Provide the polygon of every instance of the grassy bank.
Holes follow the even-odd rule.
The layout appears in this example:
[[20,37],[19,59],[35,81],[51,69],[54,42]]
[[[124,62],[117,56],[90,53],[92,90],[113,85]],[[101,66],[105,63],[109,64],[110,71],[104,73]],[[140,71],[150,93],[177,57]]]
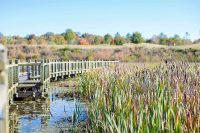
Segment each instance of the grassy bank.
[[123,46],[100,45],[90,46],[71,45],[67,46],[59,45],[53,46],[55,45],[29,45],[13,45],[7,46],[8,48],[8,58],[13,59],[17,58],[22,60],[29,59],[51,59],[74,60],[118,60],[124,62],[162,62],[165,60],[190,61],[188,62],[199,62],[200,60],[200,46],[199,44],[184,46],[178,46],[172,47],[159,45],[149,44],[127,44]]
[[121,65],[115,68],[105,69],[95,72],[88,73],[80,77],[80,91],[82,92],[82,96],[89,101],[88,114],[89,118],[87,126],[87,131],[92,132],[130,133],[133,132],[174,132],[178,133],[183,132],[199,132],[200,130],[200,89],[200,66],[196,65],[190,65],[186,63],[166,63],[168,64],[152,65]]

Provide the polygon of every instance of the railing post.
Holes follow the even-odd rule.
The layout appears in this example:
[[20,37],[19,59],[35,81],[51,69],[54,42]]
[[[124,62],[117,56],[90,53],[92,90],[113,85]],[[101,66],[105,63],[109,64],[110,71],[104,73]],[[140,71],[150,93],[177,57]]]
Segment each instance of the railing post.
[[68,64],[68,77],[70,77],[71,73],[71,63],[69,59]]
[[[19,70],[20,72],[19,68],[19,64],[18,66],[19,61],[17,60],[15,60],[15,76],[14,74],[15,80],[15,84],[18,85],[19,79]],[[15,88],[14,92],[16,96],[17,97],[18,97],[17,88]]]
[[44,60],[41,60],[40,69],[40,83],[43,84],[44,80]]
[[85,69],[84,61],[82,59],[81,64],[81,73],[83,73]]
[[77,73],[78,67],[78,61],[76,59],[75,64],[75,75]]
[[31,72],[31,76],[33,79],[34,75],[34,71],[35,72],[34,68],[35,66],[31,64],[33,62],[30,61]]
[[1,97],[0,104],[0,133],[8,133],[8,94],[7,77],[6,67],[7,61],[6,52],[5,48],[1,45],[0,46],[0,99]]
[[87,67],[87,62],[88,61],[84,60],[85,71],[86,73]]
[[19,60],[15,60],[16,69],[15,78],[15,82],[18,83],[19,81],[19,70],[20,72],[19,67],[18,63],[19,65]]
[[30,64],[31,60],[28,60],[27,73],[28,80],[30,80],[31,74],[31,68]]
[[[35,74],[34,74],[37,78],[39,74],[38,73],[38,65],[35,66]],[[36,59],[35,62],[37,65],[38,61]]]
[[57,64],[57,60],[55,60],[55,69],[54,74],[55,72],[54,77],[55,75],[55,80],[57,80],[57,71],[58,73]]
[[47,78],[50,78],[50,66],[51,68],[50,64],[50,60],[47,60],[46,64],[47,66],[47,70],[48,68],[47,73]]
[[90,71],[91,65],[91,61],[89,59],[88,64],[88,68]]
[[62,72],[64,76],[64,72],[66,71],[65,67],[66,69],[65,64],[65,63],[66,62],[62,61]]
[[13,68],[12,64],[13,66],[13,61],[11,60],[9,60],[9,65],[10,65],[12,66],[8,69],[10,69],[9,72],[9,88],[13,86]]
[[94,69],[96,69],[96,61],[94,61]]

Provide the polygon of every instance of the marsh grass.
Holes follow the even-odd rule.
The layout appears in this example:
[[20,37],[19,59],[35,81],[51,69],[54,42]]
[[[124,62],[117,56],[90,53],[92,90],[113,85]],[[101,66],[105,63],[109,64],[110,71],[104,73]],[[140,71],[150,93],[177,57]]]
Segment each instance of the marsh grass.
[[169,63],[154,65],[119,65],[116,67],[104,69],[97,71],[87,73],[80,77],[79,84],[80,85],[79,89],[81,94],[88,102],[88,115],[89,119],[87,125],[87,132],[123,133],[144,132],[200,132],[200,65],[191,64],[193,65],[181,62],[180,63],[168,62]]

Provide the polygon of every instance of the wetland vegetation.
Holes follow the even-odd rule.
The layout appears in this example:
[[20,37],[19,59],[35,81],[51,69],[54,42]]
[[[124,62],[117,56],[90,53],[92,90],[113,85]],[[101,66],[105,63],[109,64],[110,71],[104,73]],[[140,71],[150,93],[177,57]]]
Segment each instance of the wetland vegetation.
[[184,132],[200,132],[200,65],[198,64],[190,64],[182,62],[177,63],[171,62],[166,62],[165,64],[149,65],[141,65],[143,64],[136,65],[132,64],[126,65],[120,65],[114,68],[108,69],[104,69],[94,72],[87,73],[80,77],[79,87],[81,95],[88,101],[88,122],[86,127],[88,132],[102,132],[121,133],[144,132],[173,132],[177,133]]

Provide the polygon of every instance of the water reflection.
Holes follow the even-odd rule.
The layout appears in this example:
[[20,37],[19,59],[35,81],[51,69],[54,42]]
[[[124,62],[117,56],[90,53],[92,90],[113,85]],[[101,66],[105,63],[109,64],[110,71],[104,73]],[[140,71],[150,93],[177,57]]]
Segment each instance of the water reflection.
[[[61,132],[60,131],[60,129],[65,129],[71,125],[71,119],[70,119],[73,113],[75,108],[75,104],[73,99],[66,97],[62,96],[67,92],[67,88],[56,88],[52,89],[51,89],[49,93],[49,97],[45,100],[29,101],[21,101],[15,102],[15,104],[10,106],[9,122],[10,129],[10,133],[16,133],[21,132],[19,133],[30,132],[53,133]],[[81,107],[81,114],[79,120],[81,121],[85,121],[87,117],[84,108],[85,104],[84,103],[80,103]]]

